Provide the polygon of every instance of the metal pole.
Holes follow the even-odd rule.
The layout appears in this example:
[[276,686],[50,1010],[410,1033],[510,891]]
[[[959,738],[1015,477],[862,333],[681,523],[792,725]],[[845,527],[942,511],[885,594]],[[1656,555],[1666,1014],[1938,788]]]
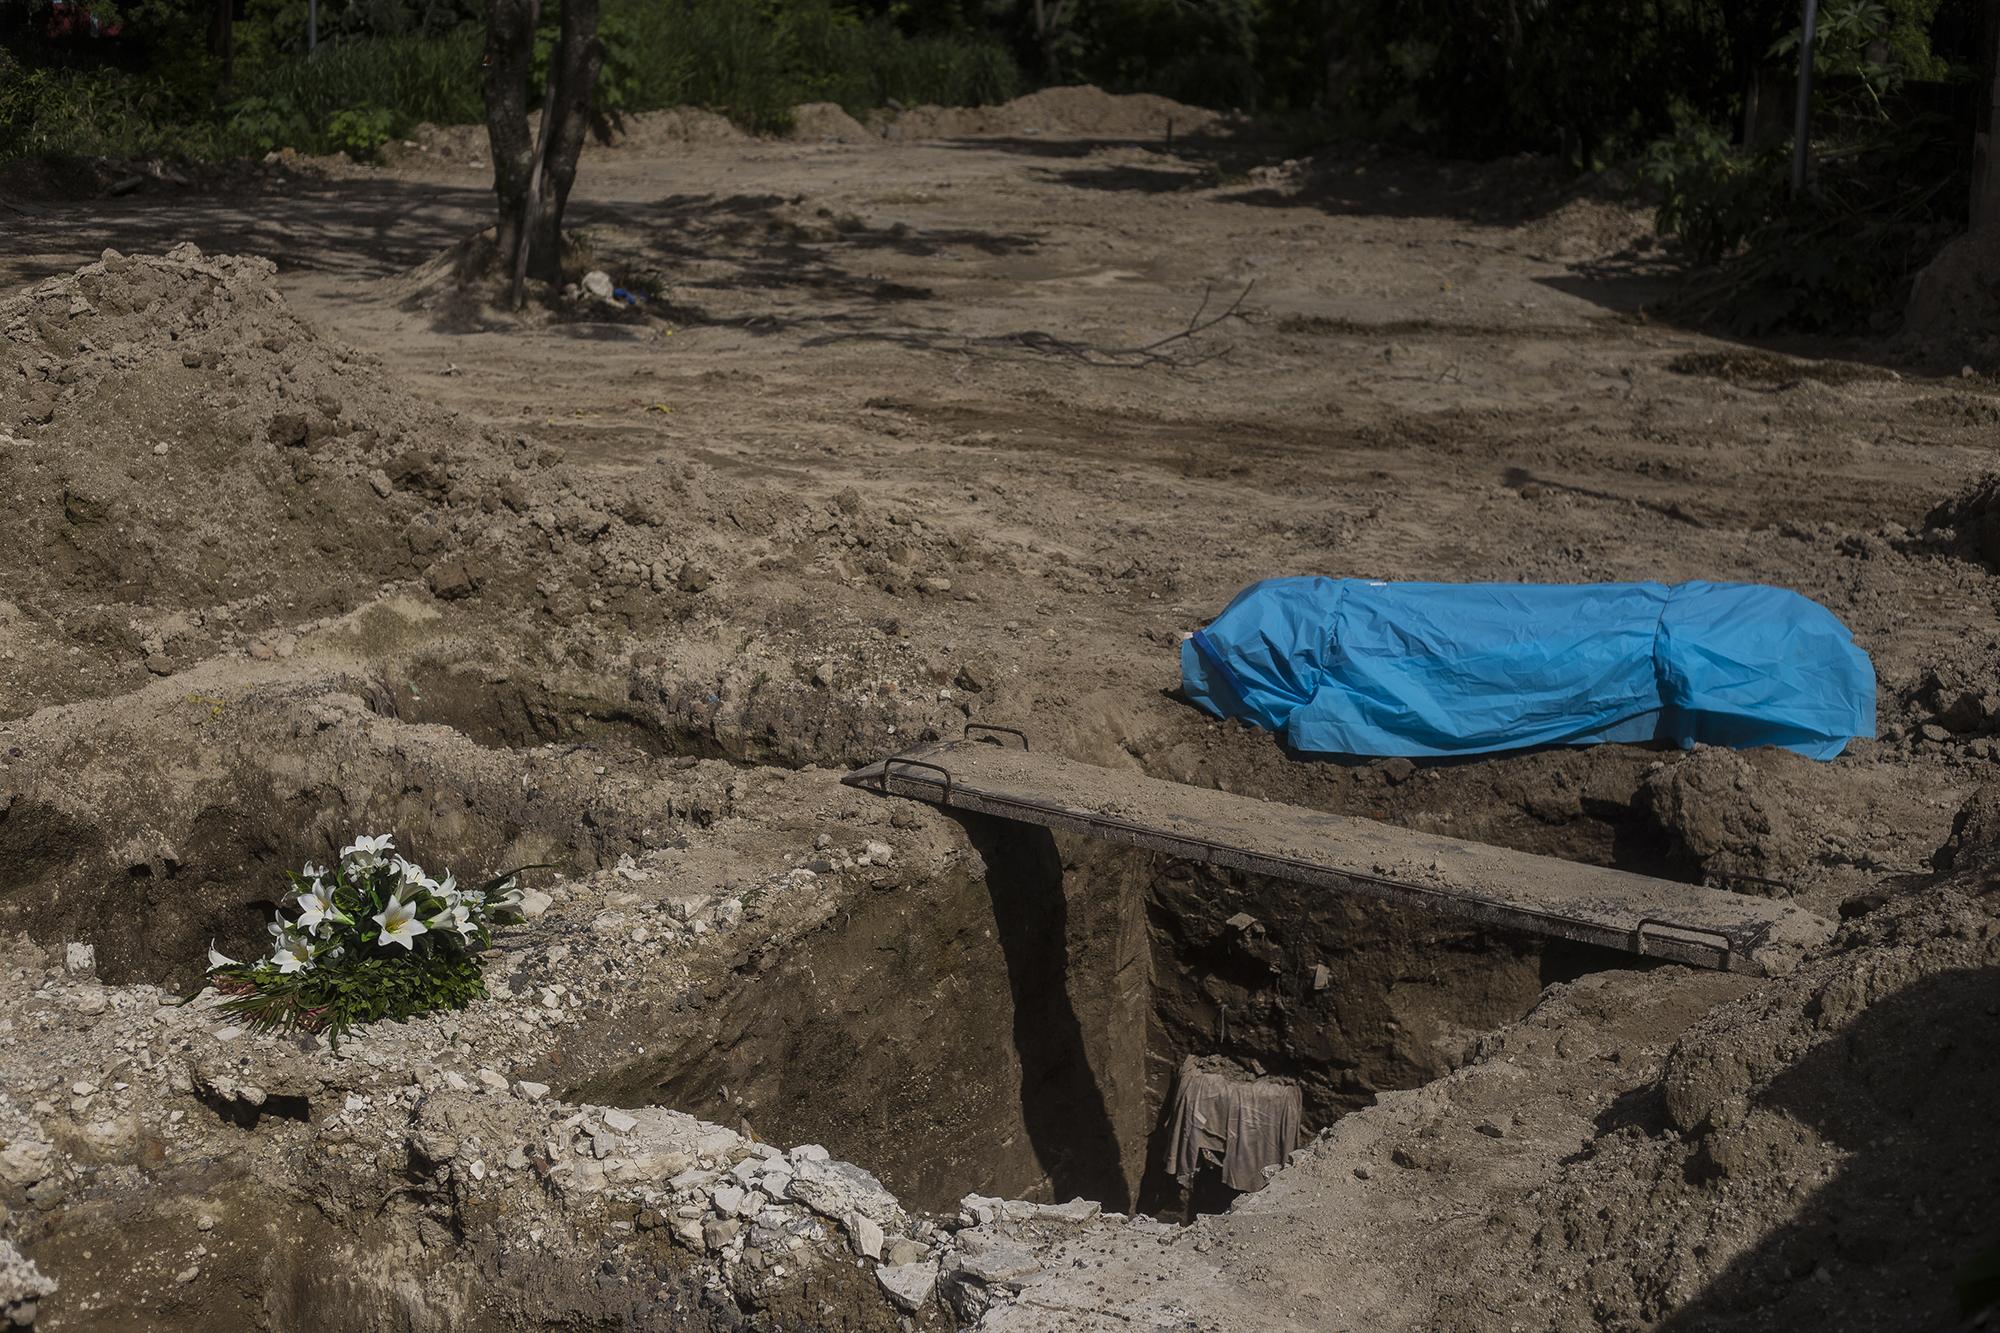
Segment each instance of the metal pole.
[[1800,50],[1795,127],[1795,139],[1790,182],[1792,195],[1797,196],[1803,192],[1806,184],[1809,144],[1810,101],[1815,50],[1818,0],[1805,0]]
[[318,0],[308,0],[308,30],[307,35],[309,56],[315,51],[317,40],[317,16]]

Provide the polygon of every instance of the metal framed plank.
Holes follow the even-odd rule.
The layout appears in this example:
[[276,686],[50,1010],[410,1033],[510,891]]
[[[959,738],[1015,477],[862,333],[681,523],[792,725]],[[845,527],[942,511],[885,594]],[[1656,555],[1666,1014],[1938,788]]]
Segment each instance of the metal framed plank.
[[1831,924],[1790,905],[1494,847],[1207,789],[1195,788],[990,744],[952,742],[884,760],[847,775],[846,783],[928,803],[1090,836],[1187,859],[1371,896],[1496,927],[1531,932],[1694,965],[1757,974],[1788,971],[1807,947],[1831,934]]

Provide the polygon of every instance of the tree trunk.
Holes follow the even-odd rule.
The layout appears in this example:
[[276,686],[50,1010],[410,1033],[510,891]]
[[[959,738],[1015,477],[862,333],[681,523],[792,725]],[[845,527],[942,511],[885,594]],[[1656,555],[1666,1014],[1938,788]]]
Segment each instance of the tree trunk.
[[605,56],[598,32],[601,0],[562,0],[559,37],[552,53],[538,131],[531,135],[526,116],[539,7],[538,0],[489,0],[484,92],[497,202],[496,257],[503,271],[513,277],[513,303],[522,303],[524,276],[552,282],[560,279],[562,220],[590,119],[593,90]]
[[[1945,247],[1916,278],[1907,312],[1906,329],[1917,338],[1935,343],[1940,350],[1965,349],[1972,355],[1993,355],[1995,329],[2000,327],[2000,161],[1996,161],[1996,135],[2000,135],[2000,14],[1989,14],[1986,34],[1987,66],[1976,114],[1971,214],[1967,231]],[[1984,367],[1990,371],[2000,368],[1990,362]]]
[[521,226],[532,177],[533,146],[527,126],[527,90],[532,67],[534,32],[538,17],[537,0],[488,0],[488,28],[484,62],[484,97],[498,211],[496,250],[499,261],[511,271],[522,233]]
[[1980,100],[1977,113],[1970,227],[1971,233],[1989,238],[2000,237],[2000,163],[1996,163],[1996,136],[2000,136],[2000,14],[1989,10],[1987,15],[1988,91]]
[[[226,92],[233,83],[234,46],[233,39],[233,18],[234,0],[217,0],[212,11],[209,35],[210,52],[220,60],[220,87]],[[218,95],[218,102],[224,99]]]
[[544,109],[546,141],[542,156],[543,177],[531,197],[527,274],[538,279],[556,281],[560,275],[562,220],[590,123],[593,91],[605,54],[598,36],[599,0],[564,0],[560,40],[552,58],[551,94]]

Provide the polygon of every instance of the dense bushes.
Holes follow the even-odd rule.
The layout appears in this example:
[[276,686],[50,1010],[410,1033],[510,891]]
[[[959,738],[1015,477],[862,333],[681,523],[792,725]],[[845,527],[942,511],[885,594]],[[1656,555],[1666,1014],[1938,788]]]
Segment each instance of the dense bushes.
[[[1753,333],[1773,330],[1846,331],[1880,320],[1901,305],[1909,278],[1965,220],[1971,141],[1969,70],[1946,57],[1971,55],[1973,23],[1954,31],[1950,0],[1828,0],[1816,50],[1812,169],[1807,189],[1794,195],[1789,186],[1789,140],[1765,148],[1737,146],[1716,124],[1689,117],[1674,134],[1652,144],[1641,173],[1658,194],[1658,227],[1708,270],[1697,274],[1680,301],[1684,312]],[[1796,58],[1800,34],[1795,30],[1773,42],[1771,54]]]
[[623,104],[637,108],[696,105],[719,109],[750,129],[786,129],[793,106],[806,101],[833,101],[856,113],[896,102],[974,105],[1006,100],[1021,90],[1020,72],[1004,46],[989,34],[967,31],[910,34],[883,18],[867,19],[849,8],[819,0],[684,0],[670,4],[636,0],[615,1],[607,13],[607,39],[615,58],[622,47],[632,82]]
[[[324,4],[323,42],[310,59],[303,54],[304,0],[251,0],[250,18],[236,23],[233,77],[224,83],[221,64],[187,29],[193,19],[168,5],[134,9],[116,36],[52,44],[39,28],[17,26],[0,63],[0,156],[82,154],[203,158],[259,153],[287,145],[304,151],[364,153],[421,122],[468,123],[483,117],[480,70],[483,35],[463,7],[434,3]],[[912,32],[830,0],[608,0],[601,33],[609,50],[598,105],[609,114],[692,103],[719,109],[753,130],[782,130],[799,102],[830,99],[857,113],[890,103],[976,104],[1004,100],[1022,90],[1019,69],[999,38],[974,30]],[[373,12],[372,28],[355,15]]]

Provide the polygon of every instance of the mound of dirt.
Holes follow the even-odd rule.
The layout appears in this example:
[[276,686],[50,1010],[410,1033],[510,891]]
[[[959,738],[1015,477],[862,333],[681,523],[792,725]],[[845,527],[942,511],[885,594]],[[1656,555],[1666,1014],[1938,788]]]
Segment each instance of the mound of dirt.
[[803,103],[795,109],[793,127],[789,137],[799,142],[829,142],[845,144],[877,143],[881,141],[877,135],[852,117],[845,109],[832,102]]
[[611,146],[620,149],[642,150],[662,145],[735,143],[747,140],[750,136],[721,113],[693,107],[681,107],[620,116]]
[[[1804,862],[1804,851],[1786,813],[1787,802],[1765,798],[1766,773],[1742,754],[1725,748],[1699,747],[1688,756],[1652,768],[1641,783],[1637,806],[1651,825],[1664,857],[1674,869],[1692,876],[1742,882],[1742,887],[1755,891],[1795,869]],[[1784,762],[1773,754],[1771,762]]]
[[1553,1283],[1578,1251],[1597,1256],[1580,1278],[1601,1326],[1638,1327],[1673,1311],[1673,1328],[1950,1327],[1959,1315],[1955,1278],[2000,1227],[2000,1155],[1991,1130],[2000,1103],[2000,1065],[1989,1059],[2000,1033],[2000,921],[1959,892],[1939,888],[1897,901],[1846,926],[1826,957],[1711,1012],[1672,1048],[1657,1079],[1610,1113],[1613,1122],[1544,1198],[1549,1222],[1534,1276]]
[[1926,517],[1926,527],[1949,545],[1955,545],[1969,557],[1982,562],[2000,572],[2000,474],[1987,474],[1935,508]]
[[1988,782],[1981,785],[1964,801],[1955,817],[1949,837],[1933,856],[1931,864],[1944,878],[1943,882],[1973,896],[1989,894],[2000,887],[2000,784]]
[[[743,142],[750,137],[724,115],[690,106],[620,115],[610,125],[609,143],[593,137],[586,142],[586,151],[627,150],[644,151],[665,146]],[[391,143],[382,149],[382,160],[389,165],[421,165],[427,161],[483,166],[490,155],[490,141],[484,124],[436,125],[425,123],[413,130],[408,140]]]
[[451,412],[414,399],[368,357],[323,338],[284,306],[268,261],[204,256],[187,244],[158,259],[115,254],[0,304],[0,489],[12,501],[0,515],[0,671],[8,711],[116,691],[231,646],[264,655],[285,650],[259,633],[349,611],[390,583],[416,580],[437,600],[486,599],[497,610],[530,607],[562,626],[588,611],[614,618],[640,609],[654,622],[684,596],[685,554],[667,533],[667,515],[701,511],[690,490],[692,471],[651,474],[611,493],[585,493],[556,448],[471,429]]
[[1222,113],[1181,103],[1153,94],[1112,94],[1090,85],[1048,88],[994,107],[912,107],[895,114],[880,124],[883,137],[892,141],[1028,133],[1062,133],[1124,137],[1195,133],[1214,129],[1227,119]]

